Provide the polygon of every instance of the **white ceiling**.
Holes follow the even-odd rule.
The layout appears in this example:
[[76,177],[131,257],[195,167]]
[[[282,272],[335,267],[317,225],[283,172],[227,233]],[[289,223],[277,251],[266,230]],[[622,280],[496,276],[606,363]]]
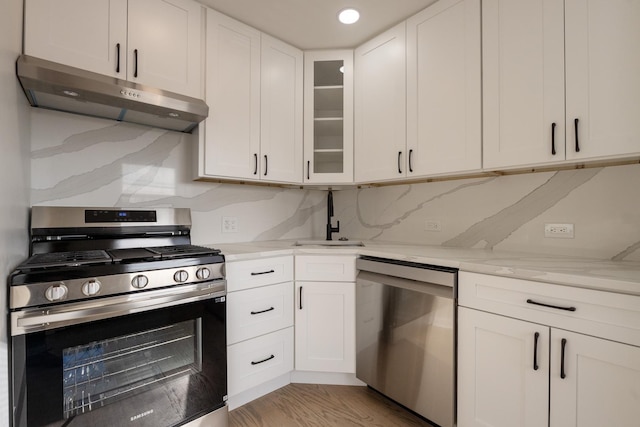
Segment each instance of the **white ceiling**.
[[[318,49],[353,48],[435,2],[437,0],[200,0],[201,3],[295,46],[303,50]],[[347,7],[353,7],[361,13],[360,21],[351,25],[345,25],[338,22],[337,17],[338,12]]]

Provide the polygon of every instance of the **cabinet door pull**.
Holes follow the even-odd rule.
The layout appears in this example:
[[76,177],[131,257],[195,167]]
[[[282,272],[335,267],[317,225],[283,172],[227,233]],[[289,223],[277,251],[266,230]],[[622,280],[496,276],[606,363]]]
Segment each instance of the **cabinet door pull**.
[[134,49],[134,78],[137,78],[138,76],[138,50],[136,49]]
[[408,162],[409,172],[413,173],[412,160],[413,149],[410,149],[409,152],[408,158]]
[[310,180],[310,161],[307,161],[307,180]]
[[303,309],[302,300],[302,296],[303,288],[304,287],[300,286],[299,291],[299,309],[301,310]]
[[555,132],[556,124],[554,121],[551,126],[552,139],[551,142],[552,151],[552,155],[556,156],[555,139]]
[[256,315],[261,314],[275,310],[274,306],[269,308],[264,310],[258,311],[251,311],[250,314],[252,315]]
[[258,171],[258,157],[257,153],[254,153],[254,175],[257,175]]
[[565,367],[565,349],[567,341],[564,337],[561,341],[561,371],[560,376],[563,380],[564,379],[566,378]]
[[534,371],[537,371],[539,368],[537,358],[537,351],[539,335],[541,335],[537,332],[535,332],[534,337],[534,348],[533,367]]
[[402,174],[401,165],[401,159],[402,151],[399,151],[398,154],[398,173],[401,174]]
[[268,170],[268,159],[267,155],[264,155],[265,165],[264,177],[265,176],[267,176]]
[[254,276],[262,275],[267,274],[275,273],[275,271],[276,270],[272,269],[271,270],[259,272],[251,272],[251,275]]
[[562,310],[574,312],[576,311],[576,307],[565,307],[553,305],[537,302],[533,300],[529,299],[525,301],[529,304],[547,307]]
[[266,362],[275,358],[275,355],[271,354],[270,356],[262,360],[258,361],[253,361],[252,360],[251,365],[257,365]]
[[116,73],[120,73],[120,43],[117,43],[116,46],[116,57],[117,55],[116,61],[117,59],[116,66]]
[[578,127],[579,119],[577,118],[574,119],[575,137],[575,150],[576,152],[580,152],[579,139],[579,129],[578,131],[579,125]]

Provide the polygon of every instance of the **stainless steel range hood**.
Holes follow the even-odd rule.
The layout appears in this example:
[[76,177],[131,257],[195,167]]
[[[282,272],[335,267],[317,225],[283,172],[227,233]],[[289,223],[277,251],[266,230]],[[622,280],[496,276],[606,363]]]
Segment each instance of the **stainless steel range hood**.
[[17,74],[26,95],[32,106],[75,113],[79,114],[147,125],[155,127],[185,132],[190,132],[208,116],[208,106],[202,100],[130,82],[29,56],[23,55],[17,59]]

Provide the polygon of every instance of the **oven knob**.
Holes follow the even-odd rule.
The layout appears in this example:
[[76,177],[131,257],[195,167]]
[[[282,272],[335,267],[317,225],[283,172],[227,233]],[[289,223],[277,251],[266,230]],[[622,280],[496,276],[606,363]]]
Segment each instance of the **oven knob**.
[[199,269],[196,272],[196,277],[200,280],[205,280],[209,278],[211,274],[211,272],[209,269],[209,268],[204,267]]
[[101,287],[101,283],[97,280],[89,280],[83,284],[81,289],[82,289],[83,294],[87,296],[91,296],[95,295],[99,292]]
[[45,296],[48,301],[54,302],[62,300],[66,297],[68,290],[64,284],[60,283],[60,284],[50,286],[45,292]]
[[187,272],[184,270],[178,270],[174,275],[174,281],[180,283],[187,281],[189,276]]
[[131,284],[134,288],[141,289],[147,286],[148,284],[148,279],[146,276],[142,275],[137,275],[132,279]]

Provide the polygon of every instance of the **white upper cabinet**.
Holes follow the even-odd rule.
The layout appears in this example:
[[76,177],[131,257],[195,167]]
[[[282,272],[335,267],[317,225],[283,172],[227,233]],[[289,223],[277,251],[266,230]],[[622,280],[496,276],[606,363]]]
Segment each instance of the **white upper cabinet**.
[[[626,155],[640,152],[640,1],[634,0],[565,0],[566,40],[566,99],[567,159],[595,158]],[[576,141],[576,118],[578,136]]]
[[484,0],[482,4],[483,52],[483,107],[484,123],[483,146],[483,167],[490,168],[546,163],[564,159],[565,142],[564,85],[564,37],[563,2],[554,0]]
[[433,175],[481,169],[481,24],[479,0],[440,0],[432,6],[415,15],[407,20],[407,148],[406,163],[407,177]]
[[209,115],[204,124],[200,124],[200,160],[203,169],[201,175],[254,179],[259,179],[260,133],[260,32],[248,26],[208,8],[207,12],[206,63],[206,100],[209,107]]
[[305,95],[304,120],[305,124],[304,147],[304,182],[311,184],[334,183],[352,183],[353,176],[353,50],[339,50],[337,51],[313,51],[305,52]]
[[355,173],[355,182],[382,181],[406,176],[406,92],[406,23],[403,22],[359,47],[355,51]]
[[262,33],[255,29],[208,8],[207,15],[206,59],[206,100],[210,109],[209,116],[199,130],[198,177],[290,183],[300,183],[302,179],[302,147],[303,55],[301,51]]
[[128,43],[127,80],[196,97],[202,97],[201,84],[202,5],[192,0],[130,0],[128,12]]
[[575,161],[583,159],[603,159],[621,157],[640,152],[640,61],[640,2],[623,0],[604,1],[592,0],[568,0],[564,2],[548,0],[484,0],[483,4],[483,60],[484,168],[491,169]]
[[49,1],[45,0],[27,0],[25,8],[25,54],[94,72],[195,97],[202,97],[201,64],[202,7],[199,3],[189,0],[79,0]]
[[127,26],[127,0],[25,0],[24,54],[119,78],[126,79]]
[[261,179],[280,182],[297,183],[302,182],[303,124],[303,55],[302,51],[262,33],[261,82],[261,154],[263,162]]

